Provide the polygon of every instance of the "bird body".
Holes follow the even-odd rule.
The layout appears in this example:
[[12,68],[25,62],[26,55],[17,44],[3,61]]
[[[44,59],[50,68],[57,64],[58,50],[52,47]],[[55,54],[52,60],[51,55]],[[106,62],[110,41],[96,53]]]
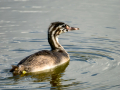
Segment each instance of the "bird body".
[[16,65],[18,66],[13,66],[12,64],[12,70],[11,68],[10,72],[21,74],[19,73],[26,72],[24,73],[29,72],[33,72],[42,71],[44,70],[53,68],[66,62],[70,60],[70,58],[68,54],[63,47],[59,44],[58,39],[58,35],[60,35],[62,33],[66,32],[70,30],[77,30],[80,28],[75,28],[71,27],[68,25],[62,22],[54,22],[49,26],[48,33],[48,41],[51,47],[51,48],[50,52],[49,50],[45,50],[39,51],[29,56],[28,56],[22,60]]

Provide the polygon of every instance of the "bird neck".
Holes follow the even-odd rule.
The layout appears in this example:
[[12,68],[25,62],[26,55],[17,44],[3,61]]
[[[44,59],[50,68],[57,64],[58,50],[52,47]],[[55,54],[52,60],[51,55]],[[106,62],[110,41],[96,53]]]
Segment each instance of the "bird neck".
[[64,48],[59,44],[58,40],[58,36],[52,33],[49,33],[48,31],[48,41],[50,45],[52,50],[55,50],[60,49],[64,50]]

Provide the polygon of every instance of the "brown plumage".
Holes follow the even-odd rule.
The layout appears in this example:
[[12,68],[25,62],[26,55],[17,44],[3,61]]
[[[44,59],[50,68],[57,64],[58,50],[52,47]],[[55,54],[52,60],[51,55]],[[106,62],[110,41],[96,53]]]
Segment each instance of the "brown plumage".
[[12,69],[9,71],[11,72],[20,74],[21,73],[24,71],[29,72],[35,72],[44,70],[52,68],[58,65],[60,65],[68,61],[70,60],[68,59],[70,59],[68,54],[65,50],[59,43],[57,38],[59,34],[60,35],[62,33],[67,32],[73,30],[78,30],[79,28],[70,27],[70,26],[62,22],[55,22],[51,23],[51,24],[48,29],[48,41],[51,47],[51,50],[50,51],[46,50],[39,51],[25,58],[18,63],[17,66],[12,66]]

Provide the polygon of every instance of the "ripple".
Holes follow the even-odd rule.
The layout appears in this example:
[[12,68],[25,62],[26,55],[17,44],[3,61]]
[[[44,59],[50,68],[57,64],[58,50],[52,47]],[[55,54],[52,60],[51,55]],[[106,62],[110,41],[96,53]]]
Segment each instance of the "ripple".
[[32,8],[42,8],[46,6],[44,6],[32,6]]
[[47,40],[43,39],[16,39],[10,42],[11,43],[15,43],[28,42],[45,42]]
[[0,7],[0,9],[11,9],[11,7]]
[[20,32],[23,33],[30,33],[28,32]]
[[18,12],[25,13],[45,13],[49,11],[20,11]]
[[105,28],[112,29],[117,29],[114,27],[107,27]]
[[70,53],[72,58],[74,59],[72,60],[82,61],[91,60],[89,59],[98,58],[103,58],[104,57],[110,60],[114,60],[114,58],[113,58],[108,55],[107,55],[100,53],[86,52],[79,52],[75,51],[77,52],[73,51],[69,51],[69,53]]
[[27,13],[48,13],[50,11],[46,11],[34,10],[35,11],[30,10],[11,10],[14,12]]
[[83,72],[80,74],[87,74],[89,72]]
[[30,1],[28,0],[13,0],[16,1]]
[[99,74],[100,73],[94,73],[96,74],[92,74],[91,76],[95,76]]
[[20,49],[14,49],[10,51],[14,51],[23,52],[30,52],[36,50],[34,49],[29,49],[31,50],[24,49],[18,48]]

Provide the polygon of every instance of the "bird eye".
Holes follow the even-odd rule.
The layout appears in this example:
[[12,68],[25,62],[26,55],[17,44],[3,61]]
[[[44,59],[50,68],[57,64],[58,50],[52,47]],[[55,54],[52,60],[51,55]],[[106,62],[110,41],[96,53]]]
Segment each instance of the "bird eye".
[[62,27],[65,27],[66,25],[67,24],[63,24]]

